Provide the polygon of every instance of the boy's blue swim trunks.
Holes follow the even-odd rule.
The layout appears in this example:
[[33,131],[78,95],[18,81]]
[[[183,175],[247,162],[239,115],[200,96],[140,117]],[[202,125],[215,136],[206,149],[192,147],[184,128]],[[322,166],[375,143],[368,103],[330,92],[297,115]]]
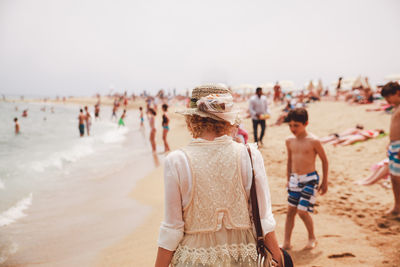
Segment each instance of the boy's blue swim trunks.
[[291,174],[289,182],[288,191],[288,202],[290,206],[296,207],[300,210],[308,211],[309,212],[313,212],[313,208],[315,203],[315,195],[319,182],[319,174],[315,171],[308,174],[303,175]]

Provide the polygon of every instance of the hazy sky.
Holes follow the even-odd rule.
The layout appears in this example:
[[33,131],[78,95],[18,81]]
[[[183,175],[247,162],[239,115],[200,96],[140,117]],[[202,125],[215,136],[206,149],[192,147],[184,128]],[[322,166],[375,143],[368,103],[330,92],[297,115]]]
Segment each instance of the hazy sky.
[[90,95],[97,92],[106,93],[111,87],[121,91],[138,92],[143,89],[152,90],[175,88],[190,88],[204,82],[224,82],[230,85],[246,83],[261,84],[278,80],[293,80],[298,87],[311,79],[322,78],[325,85],[329,84],[339,76],[352,77],[359,75],[368,75],[373,83],[382,82],[384,77],[389,74],[400,73],[400,0],[317,0],[289,1],[181,0],[34,0],[0,0],[0,93],[13,94],[68,95]]

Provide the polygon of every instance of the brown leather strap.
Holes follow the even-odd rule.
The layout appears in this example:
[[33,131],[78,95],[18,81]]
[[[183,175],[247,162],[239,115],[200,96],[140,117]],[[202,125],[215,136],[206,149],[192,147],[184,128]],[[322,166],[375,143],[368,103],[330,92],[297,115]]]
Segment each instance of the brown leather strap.
[[247,149],[250,157],[252,172],[252,183],[250,191],[250,196],[252,209],[253,221],[255,226],[257,237],[257,242],[258,248],[262,242],[262,246],[264,246],[264,239],[262,229],[259,212],[258,202],[255,183],[255,174],[253,166],[252,156],[251,153],[250,148],[247,144]]

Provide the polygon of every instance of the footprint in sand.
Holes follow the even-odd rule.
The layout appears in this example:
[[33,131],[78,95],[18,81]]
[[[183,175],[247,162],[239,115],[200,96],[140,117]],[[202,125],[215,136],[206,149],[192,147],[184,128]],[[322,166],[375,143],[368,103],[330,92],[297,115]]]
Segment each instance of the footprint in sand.
[[339,254],[333,254],[328,256],[328,258],[333,259],[331,258],[336,258],[351,257],[357,257],[354,254],[347,252]]

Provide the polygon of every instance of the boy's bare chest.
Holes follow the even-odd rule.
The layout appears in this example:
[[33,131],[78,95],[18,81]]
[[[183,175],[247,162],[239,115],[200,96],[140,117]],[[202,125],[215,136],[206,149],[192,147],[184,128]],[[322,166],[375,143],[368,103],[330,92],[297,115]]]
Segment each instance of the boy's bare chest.
[[315,155],[315,152],[312,143],[309,141],[305,141],[297,142],[299,141],[294,141],[291,145],[291,147],[292,155],[297,156],[304,156]]

